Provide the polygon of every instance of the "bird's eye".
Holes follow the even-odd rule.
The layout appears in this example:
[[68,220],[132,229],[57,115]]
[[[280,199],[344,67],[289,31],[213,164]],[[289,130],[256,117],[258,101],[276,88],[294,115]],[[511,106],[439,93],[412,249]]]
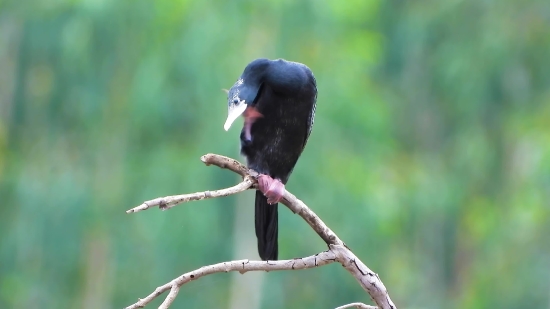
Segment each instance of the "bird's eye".
[[233,98],[233,104],[235,104],[239,103],[239,101],[236,97],[234,100]]

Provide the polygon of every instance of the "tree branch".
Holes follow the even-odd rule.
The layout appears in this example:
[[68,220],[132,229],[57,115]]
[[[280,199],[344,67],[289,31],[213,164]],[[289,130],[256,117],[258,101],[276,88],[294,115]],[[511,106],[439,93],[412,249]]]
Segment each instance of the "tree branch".
[[195,193],[178,195],[163,197],[143,202],[142,204],[138,206],[126,211],[126,213],[132,213],[144,210],[157,206],[162,210],[167,210],[179,204],[191,201],[200,200],[211,198],[223,197],[239,193],[245,191],[250,188],[255,184],[255,180],[252,178],[247,176],[242,182],[234,186],[228,188],[212,191],[197,192]]
[[363,303],[355,302],[357,303],[352,303],[342,306],[335,308],[336,309],[344,309],[351,308],[368,309],[374,309],[378,308],[374,306],[370,306]]
[[[185,274],[158,288],[150,295],[127,308],[142,308],[156,297],[170,289],[170,293],[159,308],[167,309],[174,300],[181,286],[189,281],[197,279],[203,276],[219,272],[238,271],[242,272],[262,270],[267,271],[275,270],[302,269],[325,265],[336,261],[343,265],[345,269],[353,275],[361,286],[368,292],[371,298],[380,309],[396,309],[385,288],[378,275],[368,268],[320,218],[300,200],[286,190],[281,202],[293,212],[301,216],[316,232],[325,242],[329,246],[329,250],[309,257],[290,260],[268,261],[253,261],[245,260],[225,262],[203,267],[197,270]],[[189,194],[170,196],[147,201],[140,205],[127,211],[128,214],[157,206],[161,209],[168,209],[182,203],[195,200],[225,196],[238,193],[255,187],[258,173],[249,169],[236,160],[215,154],[208,154],[201,157],[201,161],[208,165],[214,165],[231,170],[244,178],[242,182],[235,186],[221,190],[200,192]]]
[[249,271],[258,271],[297,270],[306,269],[321,266],[336,262],[336,257],[334,252],[328,250],[312,256],[288,260],[266,261],[240,260],[225,262],[204,266],[196,270],[184,274],[161,286],[156,288],[154,292],[149,295],[145,298],[130,306],[125,309],[131,309],[142,308],[158,296],[168,290],[171,290],[170,294],[159,308],[167,308],[174,300],[181,286],[191,281],[196,280],[204,276],[217,273],[236,271],[243,274]]

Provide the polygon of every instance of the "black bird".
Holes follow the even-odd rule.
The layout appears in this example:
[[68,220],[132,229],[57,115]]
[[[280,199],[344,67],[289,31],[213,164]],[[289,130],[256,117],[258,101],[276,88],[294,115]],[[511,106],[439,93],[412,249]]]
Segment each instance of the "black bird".
[[255,203],[255,225],[259,255],[264,260],[278,260],[278,202],[282,199],[288,179],[305,146],[313,126],[317,96],[316,81],[310,69],[303,64],[284,60],[256,59],[247,65],[240,77],[228,92],[228,117],[224,127],[226,131],[240,114],[244,116],[244,125],[240,135],[241,145],[241,152],[247,159],[248,167],[261,174],[258,179],[259,188],[256,192]]

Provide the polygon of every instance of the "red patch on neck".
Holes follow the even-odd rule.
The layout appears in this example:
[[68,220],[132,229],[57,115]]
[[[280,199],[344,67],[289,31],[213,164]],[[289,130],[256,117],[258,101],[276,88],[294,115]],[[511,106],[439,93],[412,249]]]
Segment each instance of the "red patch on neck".
[[245,139],[249,141],[251,141],[252,140],[251,135],[251,128],[253,123],[259,118],[265,117],[254,107],[247,107],[243,115],[245,119],[244,123],[244,127]]
[[245,119],[254,119],[261,118],[264,116],[254,107],[247,107],[244,113],[243,112]]

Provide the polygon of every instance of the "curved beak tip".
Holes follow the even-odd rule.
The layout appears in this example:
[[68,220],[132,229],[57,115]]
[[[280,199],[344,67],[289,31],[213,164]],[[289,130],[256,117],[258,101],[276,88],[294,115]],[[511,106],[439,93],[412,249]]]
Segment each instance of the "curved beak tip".
[[234,121],[246,110],[247,106],[244,100],[236,104],[233,104],[229,105],[228,110],[228,116],[224,125],[224,129],[227,131],[231,126]]

